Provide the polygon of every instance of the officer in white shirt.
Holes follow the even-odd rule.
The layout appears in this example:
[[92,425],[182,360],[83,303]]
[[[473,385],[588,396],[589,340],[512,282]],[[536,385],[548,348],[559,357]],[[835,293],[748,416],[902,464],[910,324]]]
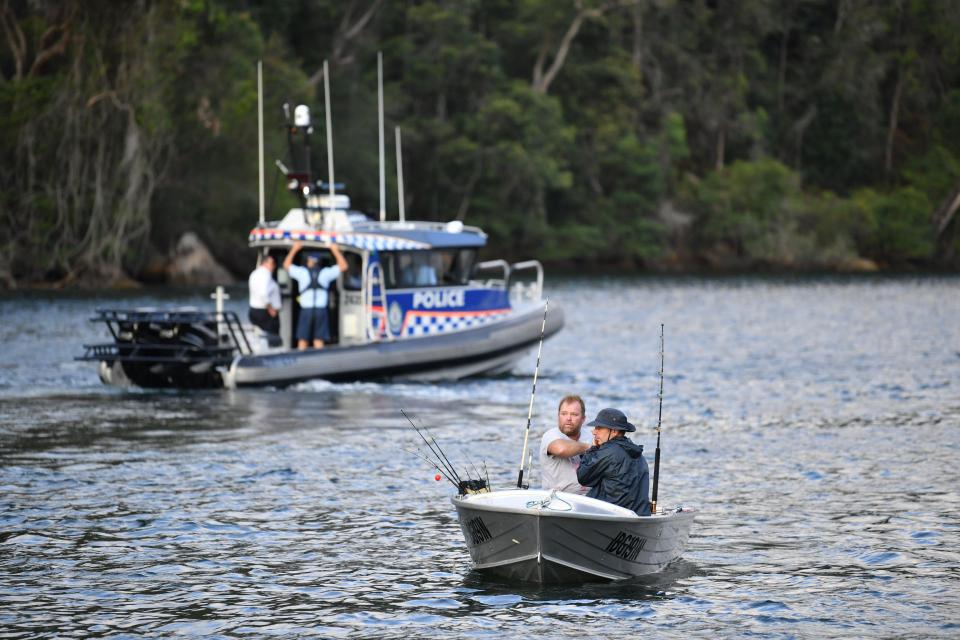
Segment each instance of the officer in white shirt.
[[298,349],[305,350],[311,341],[314,349],[324,348],[324,342],[330,339],[328,314],[327,310],[329,286],[336,280],[340,273],[347,270],[348,264],[336,245],[330,245],[330,250],[337,263],[323,269],[319,269],[319,255],[315,253],[308,253],[305,266],[294,265],[293,260],[302,247],[302,243],[297,240],[285,259],[283,266],[293,280],[297,281],[299,289],[300,314],[297,326]]
[[588,489],[580,485],[577,479],[577,468],[580,462],[580,455],[593,445],[593,437],[588,431],[581,428],[585,418],[585,406],[582,398],[576,395],[568,395],[560,401],[558,409],[558,426],[549,430],[542,436],[539,454],[542,488],[585,494]]
[[279,336],[280,329],[279,318],[279,310],[281,306],[281,297],[279,287],[273,276],[277,266],[275,258],[268,254],[261,261],[258,267],[253,270],[248,279],[249,295],[249,311],[248,316],[251,322],[262,329],[270,336]]

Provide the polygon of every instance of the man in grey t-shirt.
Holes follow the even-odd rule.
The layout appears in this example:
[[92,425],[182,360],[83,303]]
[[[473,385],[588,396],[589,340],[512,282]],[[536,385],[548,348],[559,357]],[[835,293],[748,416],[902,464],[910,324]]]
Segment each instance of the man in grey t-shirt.
[[542,436],[539,454],[539,462],[541,473],[541,486],[545,489],[553,489],[573,493],[586,493],[587,488],[578,484],[576,471],[580,461],[580,455],[593,445],[593,436],[586,430],[581,429],[585,418],[585,406],[581,397],[574,395],[568,395],[561,400],[558,409],[558,426],[549,430]]

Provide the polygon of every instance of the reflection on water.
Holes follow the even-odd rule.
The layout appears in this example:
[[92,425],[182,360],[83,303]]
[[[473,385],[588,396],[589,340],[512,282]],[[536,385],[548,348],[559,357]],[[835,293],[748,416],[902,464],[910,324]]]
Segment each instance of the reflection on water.
[[[471,570],[446,484],[433,481],[434,471],[401,449],[417,447],[417,437],[398,413],[402,407],[429,426],[453,459],[487,466],[495,487],[515,482],[534,361],[529,355],[509,375],[445,385],[305,383],[289,390],[179,393],[103,389],[90,365],[71,361],[82,343],[104,339],[85,319],[91,310],[117,301],[25,295],[0,300],[5,351],[0,358],[0,623],[7,637],[136,635],[413,636],[633,637],[648,630],[660,636],[704,635],[861,636],[956,635],[960,529],[960,395],[960,299],[957,278],[857,280],[586,280],[563,282],[550,292],[569,318],[566,330],[545,345],[535,407],[535,437],[552,422],[558,398],[571,391],[585,395],[589,414],[612,404],[644,426],[635,439],[653,452],[660,321],[665,322],[667,343],[661,503],[693,506],[699,511],[688,553],[664,573],[618,584],[531,586],[493,580]],[[206,305],[205,293],[172,298],[176,304]],[[139,293],[135,305],[171,303]]]

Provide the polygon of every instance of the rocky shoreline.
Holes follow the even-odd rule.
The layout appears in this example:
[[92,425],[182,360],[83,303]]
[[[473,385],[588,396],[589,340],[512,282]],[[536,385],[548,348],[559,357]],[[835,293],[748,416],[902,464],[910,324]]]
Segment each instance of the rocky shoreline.
[[[698,276],[751,275],[812,275],[933,273],[942,274],[956,274],[956,270],[928,264],[882,265],[872,260],[855,256],[814,262],[755,260],[739,258],[731,252],[718,249],[707,254],[699,255],[673,251],[656,260],[544,260],[546,272],[557,275],[694,275]],[[17,281],[7,274],[0,274],[0,290],[37,289],[132,289],[154,286],[196,287],[239,284],[244,281],[247,275],[228,268],[216,257],[199,235],[191,231],[183,234],[169,254],[152,256],[140,271],[133,274],[121,273],[42,280]],[[511,261],[529,259],[529,256],[514,256]]]

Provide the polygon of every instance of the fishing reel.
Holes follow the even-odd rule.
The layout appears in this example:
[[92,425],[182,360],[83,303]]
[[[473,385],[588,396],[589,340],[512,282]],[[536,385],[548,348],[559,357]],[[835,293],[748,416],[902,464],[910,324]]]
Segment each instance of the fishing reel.
[[485,479],[469,479],[460,481],[458,484],[459,495],[467,495],[485,493],[491,492]]

